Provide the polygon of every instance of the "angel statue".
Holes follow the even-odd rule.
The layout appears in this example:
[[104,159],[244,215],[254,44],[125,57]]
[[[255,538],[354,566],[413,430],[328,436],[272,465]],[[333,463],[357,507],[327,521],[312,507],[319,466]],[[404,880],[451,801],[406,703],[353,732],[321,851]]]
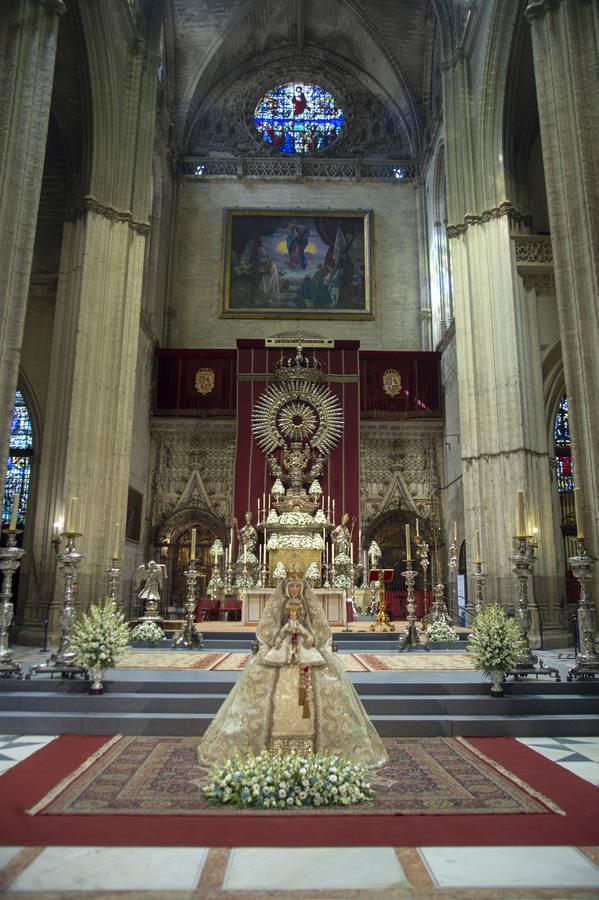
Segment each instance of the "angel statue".
[[379,569],[382,558],[382,552],[380,547],[376,541],[372,540],[368,550],[368,555],[371,569]]
[[159,619],[158,609],[163,582],[163,573],[161,565],[153,560],[145,564],[140,565],[136,571],[134,581],[135,588],[136,590],[141,582],[145,582],[143,589],[139,592],[138,597],[143,607],[143,619]]

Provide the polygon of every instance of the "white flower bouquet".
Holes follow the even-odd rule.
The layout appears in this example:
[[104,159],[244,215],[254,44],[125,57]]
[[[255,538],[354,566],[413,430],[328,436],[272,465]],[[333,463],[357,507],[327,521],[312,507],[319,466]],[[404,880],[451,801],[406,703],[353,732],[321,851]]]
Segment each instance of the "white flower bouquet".
[[339,552],[335,557],[335,566],[345,566],[350,564],[351,562],[350,556],[344,552]]
[[348,590],[351,586],[351,579],[347,576],[340,573],[336,574],[333,582],[333,588],[340,590]]
[[492,605],[482,609],[477,615],[474,625],[474,629],[469,639],[468,650],[474,657],[475,668],[487,677],[491,677],[493,673],[510,671],[518,660],[524,656],[526,647],[520,628],[516,620],[507,617],[503,608],[497,605]]
[[213,543],[210,549],[210,556],[216,560],[224,555],[224,550],[222,541],[220,539],[216,539]]
[[240,588],[251,589],[254,585],[254,579],[250,572],[245,573],[241,572],[237,574],[235,581],[236,587]]
[[427,640],[430,642],[451,642],[459,640],[458,635],[448,622],[440,620],[431,624],[427,630]]
[[280,754],[265,751],[256,756],[235,756],[211,771],[209,780],[202,790],[209,803],[216,805],[228,804],[243,808],[252,807],[262,809],[285,809],[339,805],[347,806],[362,803],[374,798],[366,767],[352,764],[340,756],[316,753],[302,755],[295,752]]
[[107,598],[91,606],[74,625],[71,633],[70,648],[74,653],[77,662],[88,669],[97,668],[103,670],[114,667],[118,658],[129,645],[130,631],[123,614],[117,608],[111,598]]
[[[318,535],[302,534],[274,534],[269,537],[267,546],[269,550],[288,548],[299,549],[305,549],[320,548],[322,545],[322,537]],[[320,544],[314,542],[317,538]]]
[[287,511],[280,514],[279,521],[281,525],[304,526],[310,526],[314,524],[314,517],[309,513],[294,511]]
[[319,481],[316,479],[314,479],[311,484],[308,492],[310,496],[315,498],[322,496],[322,490]]
[[316,581],[320,579],[321,575],[319,568],[316,563],[312,562],[307,569],[304,577],[308,580],[312,581]]
[[285,489],[281,480],[277,478],[274,483],[271,490],[271,495],[275,497],[275,498],[284,496],[285,492]]
[[131,633],[130,638],[131,642],[142,642],[157,643],[163,640],[165,636],[164,631],[155,621],[147,620],[136,625]]
[[319,508],[316,512],[314,519],[315,522],[319,524],[326,524],[327,520],[325,514],[323,510]]
[[267,520],[267,524],[275,524],[279,522],[279,516],[275,508],[271,508],[270,512],[268,514]]
[[280,560],[276,566],[273,572],[273,578],[277,579],[282,579],[286,578],[287,574],[284,564]]

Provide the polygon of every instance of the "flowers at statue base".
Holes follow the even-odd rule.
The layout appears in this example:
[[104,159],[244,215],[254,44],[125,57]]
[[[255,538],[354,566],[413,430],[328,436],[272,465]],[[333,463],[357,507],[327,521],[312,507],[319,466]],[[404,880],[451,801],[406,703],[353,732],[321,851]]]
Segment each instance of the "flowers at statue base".
[[163,640],[166,634],[156,622],[148,620],[137,624],[131,633],[130,638],[131,642],[142,642],[157,643]]
[[458,635],[448,622],[440,620],[431,624],[427,630],[427,640],[430,642],[451,642],[459,640]]
[[208,783],[201,789],[210,804],[219,805],[229,804],[240,808],[285,809],[339,805],[347,806],[361,803],[373,799],[374,793],[368,779],[368,771],[365,766],[355,765],[338,755],[319,753],[302,754],[295,751],[280,754],[264,751],[257,756],[249,755],[245,757],[236,754],[221,766],[214,767],[210,774]]
[[283,563],[279,561],[276,566],[273,572],[273,578],[278,580],[279,579],[285,579],[287,575],[286,569]]
[[493,673],[510,671],[518,661],[525,655],[526,645],[520,628],[515,619],[507,617],[503,608],[498,605],[491,605],[482,609],[476,617],[473,631],[470,636],[467,649],[473,655],[475,669],[483,673],[484,677],[491,677]]
[[73,626],[70,639],[70,649],[74,652],[76,661],[88,669],[95,668],[103,670],[114,667],[118,658],[128,646],[130,633],[123,614],[115,605],[111,598],[106,598],[91,606]]
[[307,580],[316,581],[320,579],[321,575],[319,567],[317,566],[315,562],[311,562],[306,571],[304,576]]

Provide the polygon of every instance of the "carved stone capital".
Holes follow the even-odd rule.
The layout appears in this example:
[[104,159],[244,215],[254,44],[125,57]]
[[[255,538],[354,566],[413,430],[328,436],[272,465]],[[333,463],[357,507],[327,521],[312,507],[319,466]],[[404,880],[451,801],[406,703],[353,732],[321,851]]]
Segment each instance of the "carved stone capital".
[[39,0],[40,3],[49,13],[54,14],[61,16],[67,12],[67,7],[63,1],[64,0]]
[[557,9],[561,4],[562,0],[530,0],[525,11],[525,16],[528,22],[531,23],[535,20],[542,18],[551,10]]
[[101,202],[91,195],[87,195],[79,204],[68,211],[65,217],[67,221],[75,221],[90,212],[98,214],[114,222],[126,223],[131,230],[141,235],[147,234],[150,227],[148,223],[140,222],[134,220],[130,211],[118,210]]

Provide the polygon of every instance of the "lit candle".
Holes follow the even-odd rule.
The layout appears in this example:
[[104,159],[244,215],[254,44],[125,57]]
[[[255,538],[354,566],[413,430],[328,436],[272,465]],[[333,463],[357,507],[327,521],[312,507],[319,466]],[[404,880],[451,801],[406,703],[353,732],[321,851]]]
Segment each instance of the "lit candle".
[[410,530],[410,526],[407,522],[405,526],[406,546],[406,561],[411,562],[411,553]]
[[454,538],[454,543],[457,543],[457,521],[454,520],[454,533],[453,540]]
[[114,526],[114,546],[112,558],[115,560],[118,560],[120,555],[120,548],[119,537],[120,525],[117,521]]
[[475,563],[481,563],[481,548],[480,531],[478,530],[475,532],[476,536],[476,556]]
[[523,489],[518,491],[517,524],[517,537],[522,537],[526,535],[525,516],[525,501]]
[[581,488],[575,488],[574,492],[576,525],[577,529],[577,539],[581,540],[584,539],[583,510],[583,500]]
[[196,528],[192,528],[191,535],[191,542],[190,561],[194,561],[196,557]]
[[419,520],[417,517],[416,522],[416,537],[418,537],[420,536],[419,531]]
[[69,503],[69,509],[67,523],[67,533],[77,533],[77,520],[79,497],[71,497]]
[[18,492],[14,492],[12,499],[12,504],[10,520],[10,530],[16,530],[17,526],[17,518],[19,506],[20,499],[20,495]]

